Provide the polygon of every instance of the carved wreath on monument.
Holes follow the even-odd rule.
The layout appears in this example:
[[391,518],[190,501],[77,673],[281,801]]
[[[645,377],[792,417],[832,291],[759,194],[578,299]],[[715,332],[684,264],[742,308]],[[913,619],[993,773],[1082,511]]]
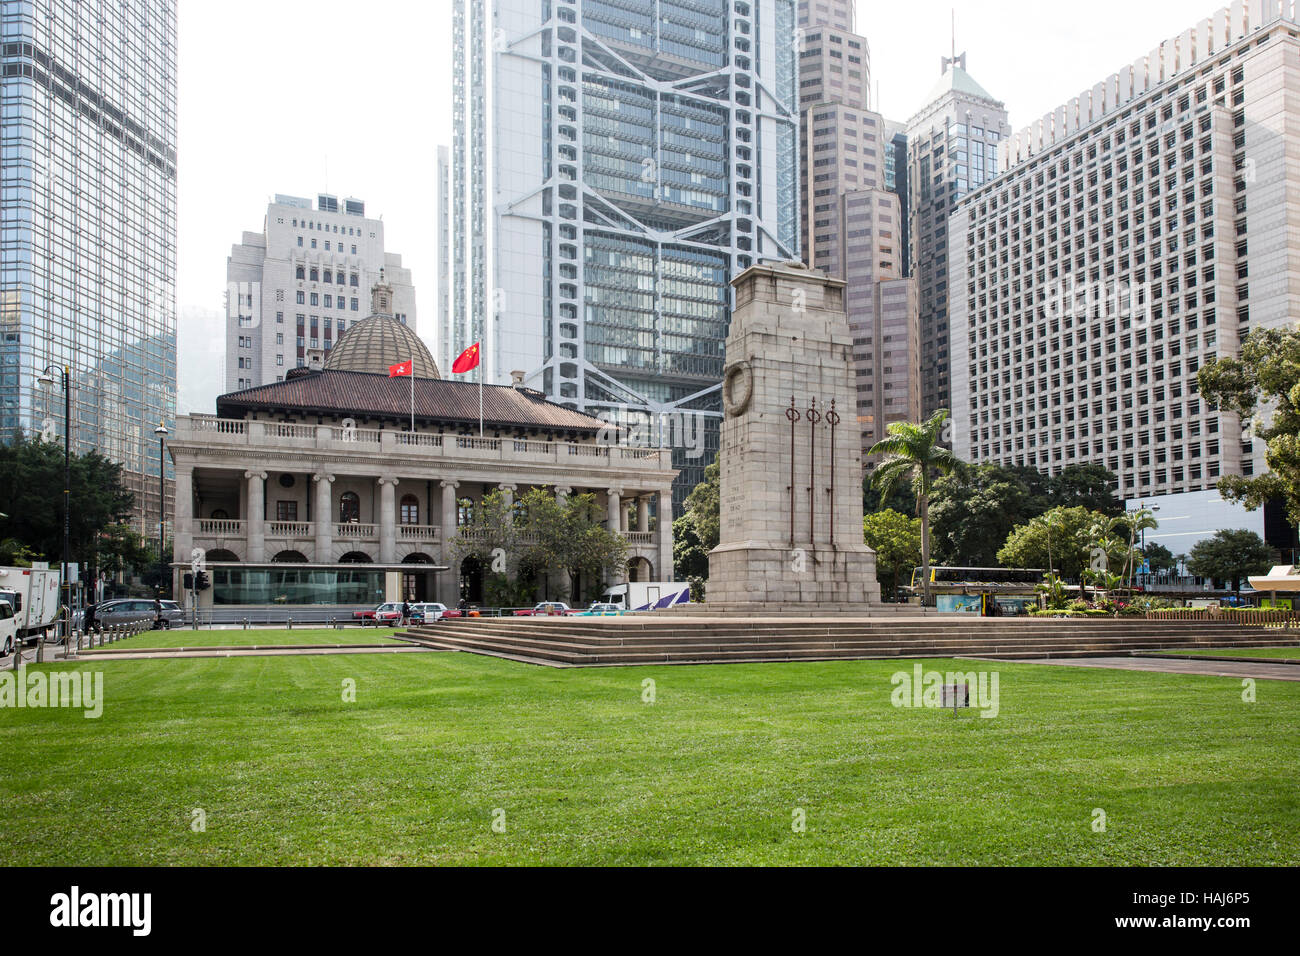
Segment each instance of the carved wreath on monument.
[[752,368],[748,361],[739,361],[725,370],[722,391],[724,408],[729,416],[739,416],[748,408],[753,395],[754,385]]

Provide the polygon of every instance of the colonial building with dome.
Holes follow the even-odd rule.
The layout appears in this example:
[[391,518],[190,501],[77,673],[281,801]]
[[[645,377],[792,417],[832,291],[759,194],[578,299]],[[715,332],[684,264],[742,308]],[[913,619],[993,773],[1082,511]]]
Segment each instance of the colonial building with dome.
[[[392,313],[392,288],[385,281],[381,269],[381,278],[372,291],[372,315],[349,326],[320,364],[327,370],[344,370],[386,375],[392,365],[411,359],[415,378],[440,379],[440,375],[432,354],[414,330],[395,319]],[[309,366],[320,357],[309,352]]]
[[[221,395],[214,415],[179,415],[169,449],[176,475],[174,558],[177,594],[196,549],[203,554],[212,587],[200,594],[201,607],[237,608],[334,605],[345,609],[404,599],[455,603],[482,600],[482,572],[473,561],[458,562],[454,546],[460,527],[487,493],[500,488],[508,500],[534,487],[559,495],[593,492],[606,506],[607,524],[625,537],[629,546],[628,580],[672,581],[671,485],[675,476],[670,449],[630,446],[601,420],[549,401],[542,393],[522,386],[522,372],[513,386],[482,386],[476,384],[442,379],[432,356],[415,332],[392,317],[383,280],[374,289],[372,316],[351,326],[327,355],[317,354],[280,381]],[[414,377],[389,377],[389,367],[410,360]]]

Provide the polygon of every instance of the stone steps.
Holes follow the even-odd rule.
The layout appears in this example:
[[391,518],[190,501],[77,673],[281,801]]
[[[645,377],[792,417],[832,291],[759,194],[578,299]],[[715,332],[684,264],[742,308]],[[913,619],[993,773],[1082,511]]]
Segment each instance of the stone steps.
[[404,635],[430,646],[559,667],[888,658],[957,657],[1005,657],[1026,658],[1102,656],[1196,648],[1280,646],[1300,642],[1300,635],[1283,631],[1195,621],[1153,622],[1132,619],[1028,621],[995,619],[890,621],[773,621],[767,618],[706,621],[669,620],[658,616],[641,618],[484,619],[446,622],[412,629]]

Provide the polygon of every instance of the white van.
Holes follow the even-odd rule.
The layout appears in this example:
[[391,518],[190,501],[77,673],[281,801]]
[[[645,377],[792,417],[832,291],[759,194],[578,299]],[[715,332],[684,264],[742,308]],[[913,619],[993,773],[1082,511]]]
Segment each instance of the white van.
[[18,622],[13,607],[8,601],[0,600],[0,656],[7,656],[13,653],[17,640]]

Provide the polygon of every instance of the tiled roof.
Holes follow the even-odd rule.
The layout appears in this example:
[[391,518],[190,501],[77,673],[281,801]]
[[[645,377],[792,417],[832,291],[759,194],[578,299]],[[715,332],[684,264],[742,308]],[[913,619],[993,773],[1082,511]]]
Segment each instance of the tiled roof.
[[[286,411],[362,418],[374,417],[404,420],[410,415],[411,385],[409,378],[327,369],[223,395],[217,398],[217,414],[222,417],[240,417],[253,411]],[[483,386],[483,412],[485,427],[515,427],[595,432],[606,426],[600,419],[548,401],[538,390],[487,385]],[[471,424],[477,428],[479,417],[479,385],[467,382],[416,378],[413,383],[416,423]]]

